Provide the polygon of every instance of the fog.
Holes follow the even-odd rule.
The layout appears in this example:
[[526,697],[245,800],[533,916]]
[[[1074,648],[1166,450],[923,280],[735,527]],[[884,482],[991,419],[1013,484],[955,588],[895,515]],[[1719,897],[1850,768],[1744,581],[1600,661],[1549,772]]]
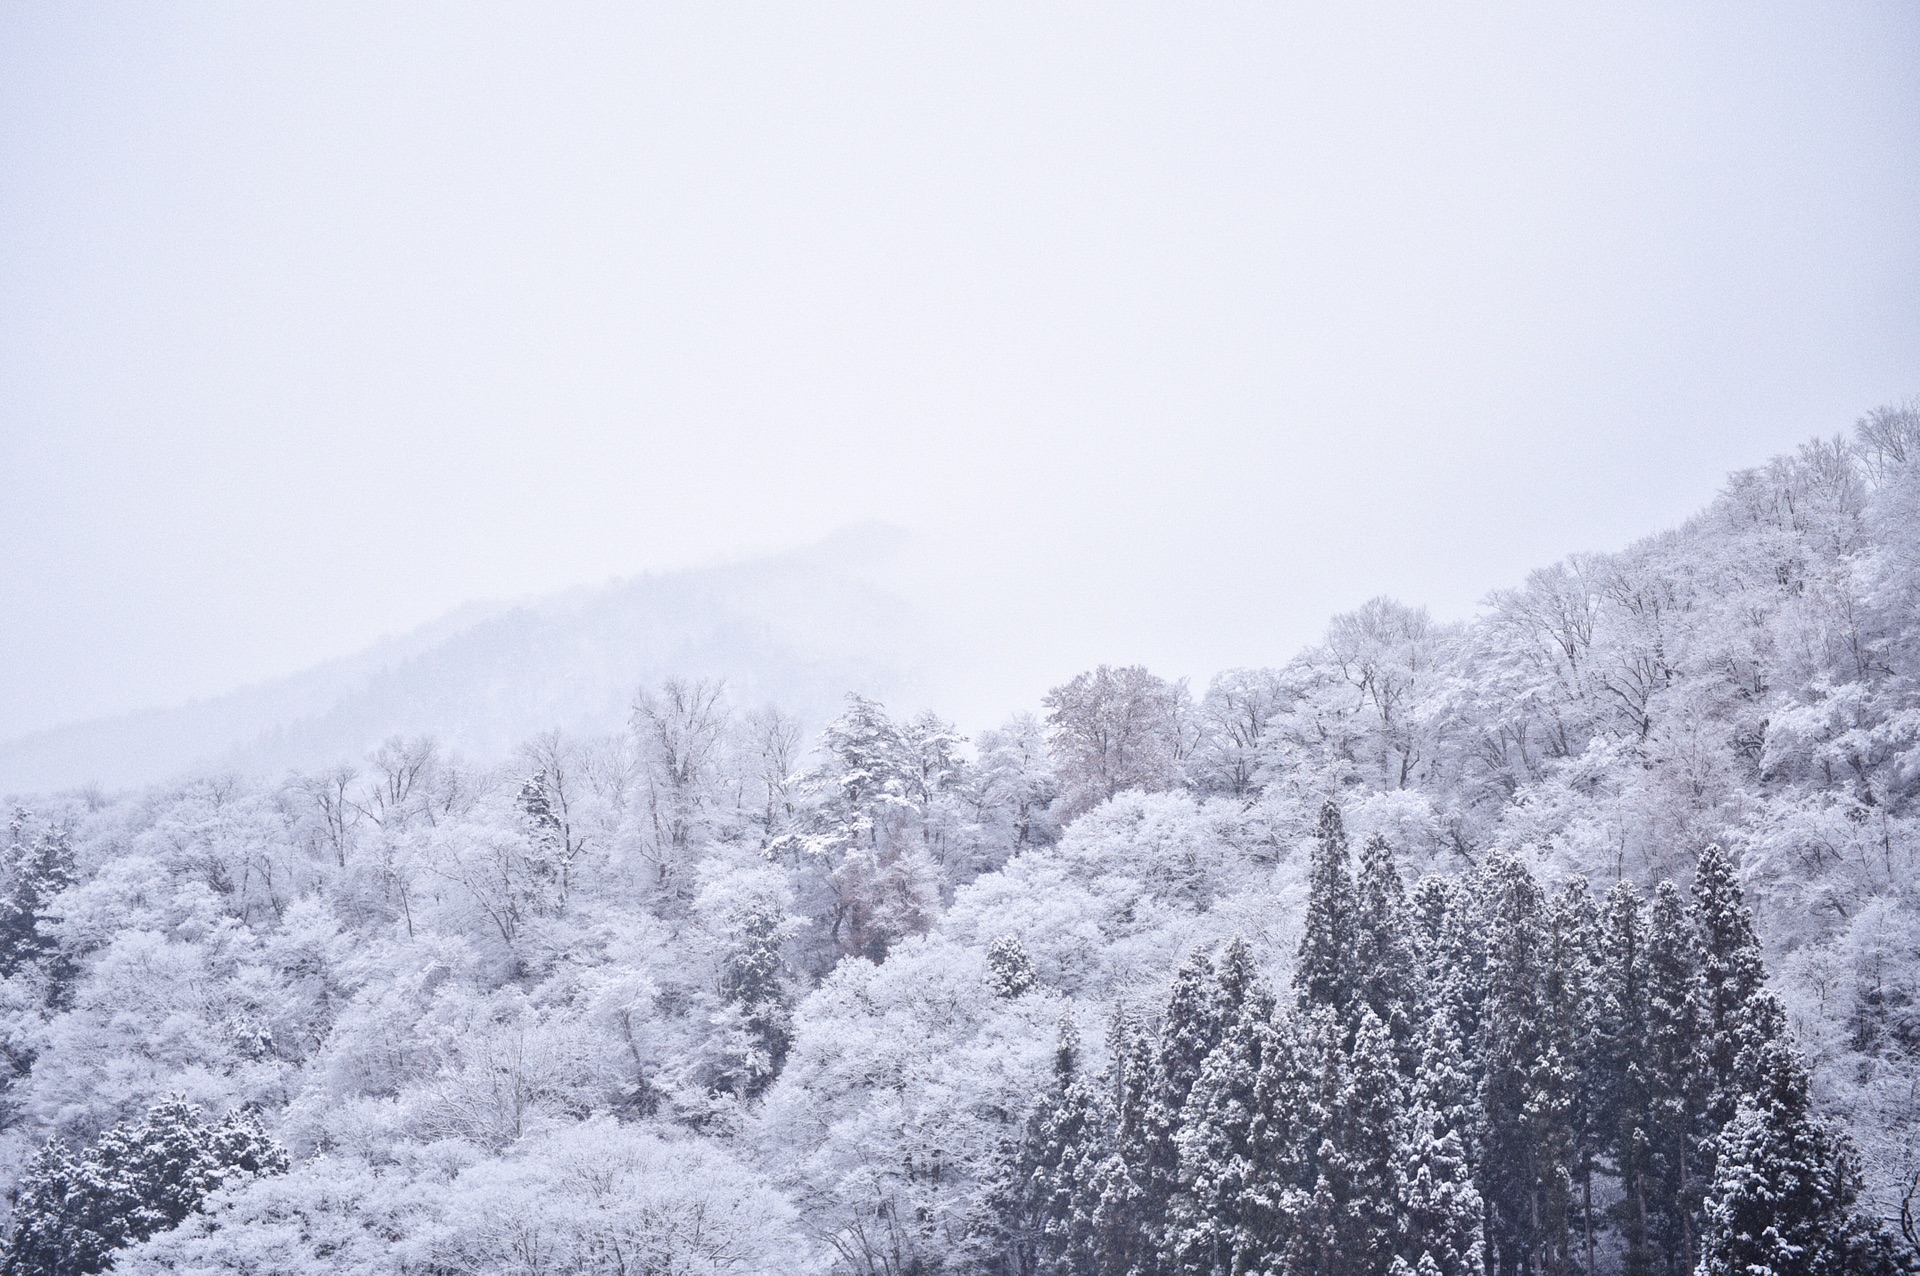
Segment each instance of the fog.
[[1171,675],[1283,659],[1341,610],[1381,592],[1464,616],[1485,592],[1573,549],[1610,548],[1692,513],[1734,470],[1920,388],[1920,19],[1911,4],[1610,6],[1605,13],[1455,6],[1060,6],[7,6],[0,20],[0,736],[221,691],[352,652],[460,606],[791,547],[875,519],[916,534],[909,590],[939,606],[980,667],[1025,694],[1097,660],[1144,661]]

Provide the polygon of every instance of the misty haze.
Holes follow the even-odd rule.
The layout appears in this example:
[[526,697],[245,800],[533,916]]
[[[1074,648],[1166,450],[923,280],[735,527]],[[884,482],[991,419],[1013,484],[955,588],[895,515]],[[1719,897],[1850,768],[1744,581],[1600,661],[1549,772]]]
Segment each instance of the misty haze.
[[1890,3],[1610,7],[462,6],[0,6],[0,1276],[479,1276],[1915,1276],[1920,1248],[1920,9]]

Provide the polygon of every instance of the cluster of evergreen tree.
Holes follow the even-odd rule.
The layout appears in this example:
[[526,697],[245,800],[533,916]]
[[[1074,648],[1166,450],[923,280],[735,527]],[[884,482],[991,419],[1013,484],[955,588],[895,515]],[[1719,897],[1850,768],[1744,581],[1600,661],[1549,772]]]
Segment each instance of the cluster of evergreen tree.
[[290,1165],[286,1151],[248,1114],[236,1113],[211,1124],[185,1099],[173,1098],[154,1106],[142,1119],[113,1127],[78,1154],[51,1140],[34,1160],[17,1187],[11,1229],[0,1271],[5,1276],[80,1276],[105,1270],[118,1250],[178,1225],[212,1192],[237,1177],[285,1172]]
[[1077,1033],[1065,1024],[1053,1084],[1036,1107],[1001,1198],[1007,1271],[1023,1276],[1404,1276],[1592,1276],[1816,1276],[1894,1272],[1911,1265],[1857,1205],[1861,1182],[1848,1138],[1811,1108],[1806,1070],[1790,1044],[1729,859],[1715,847],[1701,855],[1689,898],[1667,881],[1648,899],[1626,882],[1596,900],[1582,879],[1549,894],[1516,858],[1493,857],[1465,878],[1423,880],[1408,897],[1386,842],[1370,839],[1355,871],[1337,807],[1325,807],[1311,864],[1309,901],[1290,999],[1270,989],[1241,940],[1212,959],[1196,952],[1178,973],[1156,1032],[1122,1012],[1113,1024],[1111,1064],[1095,1076],[1082,1067]]
[[0,850],[0,977],[12,977],[31,967],[53,967],[45,973],[60,986],[71,979],[71,972],[61,960],[60,948],[50,929],[52,900],[75,881],[71,842],[65,830],[50,824],[34,832],[32,812],[15,807],[9,822],[7,846]]

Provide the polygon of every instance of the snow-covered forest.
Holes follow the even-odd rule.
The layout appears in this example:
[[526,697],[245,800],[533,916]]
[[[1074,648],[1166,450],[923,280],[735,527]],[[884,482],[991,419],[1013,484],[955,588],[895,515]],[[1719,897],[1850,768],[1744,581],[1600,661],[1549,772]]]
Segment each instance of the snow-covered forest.
[[1466,624],[1382,598],[1332,620],[1324,640],[1280,667],[1230,670],[1200,689],[1129,664],[1097,667],[976,735],[854,695],[822,730],[700,678],[638,688],[628,729],[601,738],[533,737],[506,759],[463,758],[416,738],[304,774],[204,774],[140,791],[20,795],[0,847],[0,1177],[10,1186],[5,1273],[707,1273],[1555,1276],[1894,1272],[1920,1264],[1912,1190],[1920,1171],[1920,412],[1883,408],[1852,430],[1740,474],[1694,520],[1612,554],[1579,554],[1494,593]]

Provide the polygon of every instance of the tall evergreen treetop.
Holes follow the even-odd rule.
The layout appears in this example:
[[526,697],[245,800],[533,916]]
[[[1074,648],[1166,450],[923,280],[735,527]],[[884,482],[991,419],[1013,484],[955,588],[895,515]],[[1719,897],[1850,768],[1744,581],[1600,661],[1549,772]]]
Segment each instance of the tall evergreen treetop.
[[1309,872],[1309,895],[1294,982],[1303,1005],[1328,1007],[1350,1021],[1356,1012],[1358,924],[1355,891],[1350,869],[1350,856],[1339,807],[1330,801],[1322,807]]
[[1216,970],[1206,954],[1196,949],[1176,973],[1159,1037],[1142,1120],[1141,1136],[1131,1169],[1138,1225],[1147,1245],[1163,1246],[1168,1211],[1179,1188],[1180,1171],[1178,1137],[1188,1099],[1224,1029]]
[[[1232,1007],[1231,1018],[1190,1093],[1175,1137],[1179,1168],[1179,1186],[1168,1212],[1166,1250],[1177,1271],[1256,1271],[1274,1245],[1275,1177],[1283,1176],[1287,1149],[1275,1147],[1267,1136],[1277,1116],[1272,1090],[1265,1084],[1280,1045],[1273,1021],[1274,996],[1251,970],[1251,950],[1237,940],[1221,959],[1222,1008]],[[1230,990],[1236,982],[1242,985],[1236,996]]]
[[1417,972],[1404,892],[1389,842],[1376,833],[1363,845],[1357,882],[1356,937],[1358,975],[1363,999],[1386,1028],[1406,1069],[1412,1067],[1412,1040]]
[[58,945],[50,930],[52,900],[74,882],[73,857],[69,837],[63,829],[48,825],[35,834],[28,831],[33,816],[23,808],[16,808],[9,823],[9,842],[0,865],[6,876],[0,891],[0,976],[11,976],[27,966],[42,962],[57,953]]
[[1243,937],[1235,935],[1222,951],[1216,964],[1215,989],[1216,1011],[1223,1030],[1231,1025],[1245,1002],[1257,992],[1264,994],[1251,947]]
[[238,1112],[209,1125],[198,1108],[177,1097],[156,1105],[140,1120],[113,1127],[77,1157],[53,1142],[42,1150],[19,1185],[8,1247],[0,1272],[8,1276],[84,1276],[107,1269],[116,1250],[178,1225],[215,1189],[246,1176],[285,1173],[289,1164],[286,1152],[249,1116]]
[[1657,885],[1646,931],[1647,1027],[1641,1066],[1647,1080],[1648,1100],[1646,1132],[1649,1146],[1651,1230],[1656,1264],[1670,1276],[1686,1276],[1696,1257],[1695,1214],[1705,1187],[1704,1105],[1702,1021],[1698,1001],[1698,953],[1695,934],[1679,892],[1669,880]]
[[1405,1112],[1399,1152],[1401,1180],[1405,1194],[1405,1225],[1398,1258],[1410,1271],[1435,1271],[1440,1276],[1482,1276],[1485,1270],[1484,1205],[1473,1180],[1472,1152],[1479,1109],[1451,1015],[1443,1009],[1428,1020]]
[[1485,1146],[1480,1168],[1493,1255],[1503,1276],[1529,1269],[1542,1244],[1540,1199],[1543,1171],[1530,1122],[1540,1094],[1539,1068],[1546,1052],[1541,1001],[1544,984],[1543,894],[1536,880],[1518,859],[1502,854],[1489,859],[1484,869],[1485,921],[1488,927],[1487,991],[1482,1013],[1480,1049],[1485,1057],[1481,1094],[1486,1123]]
[[1759,1048],[1753,1061],[1756,1088],[1742,1100],[1734,1119],[1720,1137],[1716,1172],[1705,1206],[1701,1253],[1695,1276],[1893,1276],[1900,1268],[1884,1230],[1858,1209],[1861,1184],[1857,1153],[1847,1136],[1813,1112],[1805,1067],[1791,1047],[1776,1039]]
[[1403,1083],[1386,1025],[1367,1007],[1361,1007],[1350,1063],[1337,1110],[1335,1152],[1321,1171],[1338,1184],[1337,1193],[1345,1208],[1344,1243],[1345,1271],[1355,1276],[1369,1276],[1389,1265],[1403,1233],[1404,1186],[1401,1181],[1400,1136],[1405,1125]]
[[1545,998],[1549,1047],[1566,1072],[1565,1132],[1570,1141],[1567,1164],[1578,1222],[1582,1270],[1592,1271],[1596,1261],[1596,1228],[1594,1179],[1605,1138],[1601,964],[1599,911],[1585,878],[1574,878],[1551,897],[1547,917],[1549,944]]
[[1739,1061],[1779,1034],[1781,1024],[1769,1013],[1772,1003],[1765,995],[1765,970],[1760,946],[1731,859],[1718,844],[1709,844],[1701,854],[1692,886],[1692,912],[1699,934],[1701,978],[1710,1123],[1717,1128],[1730,1122],[1748,1080],[1739,1075]]

